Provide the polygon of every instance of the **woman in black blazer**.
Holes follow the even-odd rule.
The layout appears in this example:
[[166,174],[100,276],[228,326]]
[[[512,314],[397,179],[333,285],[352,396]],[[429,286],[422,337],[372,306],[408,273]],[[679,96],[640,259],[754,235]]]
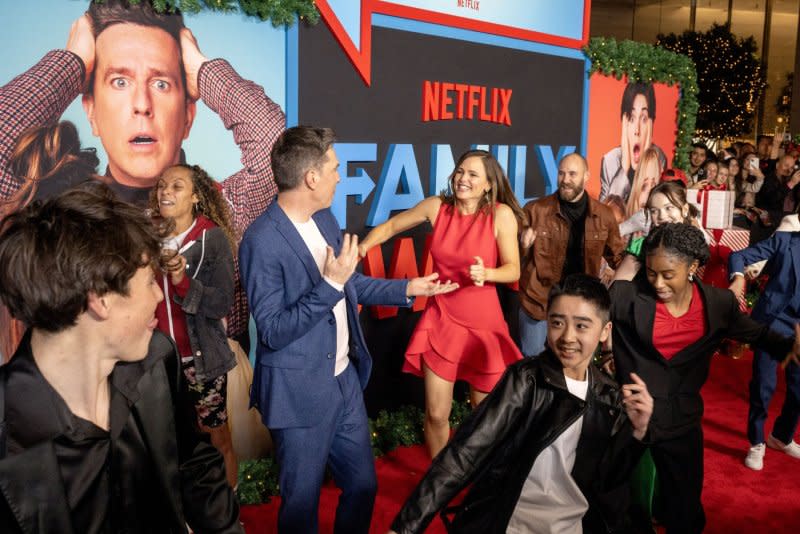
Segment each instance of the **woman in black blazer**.
[[667,533],[690,534],[703,531],[705,520],[701,499],[703,476],[703,439],[701,423],[703,404],[700,391],[708,376],[711,357],[726,337],[766,348],[772,354],[788,355],[786,362],[797,366],[800,347],[793,339],[781,336],[742,313],[733,292],[705,285],[695,279],[696,270],[710,257],[703,232],[688,224],[670,223],[655,228],[647,237],[642,248],[643,269],[633,281],[616,281],[611,287],[614,360],[618,382],[625,383],[633,371],[645,381],[654,399],[654,409],[647,438],[660,481]]

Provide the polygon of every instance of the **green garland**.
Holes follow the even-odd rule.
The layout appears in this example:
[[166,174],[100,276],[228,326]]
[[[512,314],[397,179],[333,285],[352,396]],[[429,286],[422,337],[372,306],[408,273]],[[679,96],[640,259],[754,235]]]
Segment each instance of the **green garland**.
[[617,42],[614,38],[592,38],[584,48],[584,52],[591,61],[591,73],[597,72],[620,79],[626,75],[630,81],[654,83],[663,83],[671,86],[677,83],[680,88],[676,142],[676,153],[672,166],[687,171],[689,167],[689,159],[698,109],[698,90],[696,70],[693,62],[685,55],[674,53],[652,45],[626,40]]
[[257,504],[270,502],[270,497],[279,495],[278,472],[277,465],[272,457],[239,462],[237,495],[241,504]]
[[[380,411],[377,418],[369,421],[373,453],[376,458],[400,446],[409,446],[424,443],[423,425],[424,411],[414,406],[404,406],[394,412]],[[271,496],[279,496],[278,473],[278,466],[272,457],[262,459],[240,462],[239,466],[237,495],[242,504],[259,504],[269,502]],[[453,401],[450,419],[451,427],[458,427],[471,411],[469,403]]]
[[[183,13],[197,13],[204,10],[224,12],[234,12],[238,10],[248,16],[256,17],[263,21],[269,21],[276,27],[285,25],[292,26],[297,17],[306,23],[317,24],[320,15],[313,0],[149,0],[155,10],[160,13],[171,13],[178,9]],[[129,0],[130,4],[139,4],[142,0]],[[103,3],[105,0],[91,0],[97,3]]]

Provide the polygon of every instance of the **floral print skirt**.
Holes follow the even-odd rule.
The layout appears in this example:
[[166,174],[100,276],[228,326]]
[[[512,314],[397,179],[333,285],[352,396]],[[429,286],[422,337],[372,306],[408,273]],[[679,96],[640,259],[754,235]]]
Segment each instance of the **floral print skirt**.
[[193,356],[181,358],[181,366],[188,385],[188,396],[195,408],[200,424],[205,427],[214,428],[219,427],[227,421],[226,401],[227,393],[227,373],[222,375],[206,383],[199,382],[196,377],[196,371]]

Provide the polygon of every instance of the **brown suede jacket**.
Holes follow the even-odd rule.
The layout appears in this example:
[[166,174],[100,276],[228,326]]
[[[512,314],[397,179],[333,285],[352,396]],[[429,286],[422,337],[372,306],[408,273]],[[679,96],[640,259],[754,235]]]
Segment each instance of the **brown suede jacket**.
[[[527,203],[524,208],[528,223],[536,232],[534,244],[523,256],[519,292],[521,305],[528,315],[537,320],[546,319],[545,310],[550,288],[561,280],[566,258],[567,246],[569,238],[569,223],[560,211],[557,193]],[[584,248],[584,273],[599,277],[602,257],[606,259],[610,267],[616,268],[623,255],[625,244],[620,236],[617,223],[611,210],[590,196],[585,221]]]

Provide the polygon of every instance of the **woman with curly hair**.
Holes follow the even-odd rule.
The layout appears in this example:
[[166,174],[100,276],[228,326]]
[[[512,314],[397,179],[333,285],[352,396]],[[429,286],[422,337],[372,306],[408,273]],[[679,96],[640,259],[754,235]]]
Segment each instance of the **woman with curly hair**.
[[162,264],[164,271],[161,283],[165,298],[157,307],[158,328],[175,340],[182,362],[182,367],[201,430],[210,434],[212,443],[224,457],[228,482],[235,487],[238,474],[237,462],[227,421],[226,403],[227,387],[226,373],[236,365],[235,357],[228,345],[223,322],[233,303],[234,295],[233,251],[236,241],[227,204],[212,178],[199,166],[176,165],[165,170],[150,196],[150,209],[165,219],[167,236],[162,245]]
[[696,272],[710,257],[704,233],[688,223],[665,223],[652,230],[643,243],[642,252],[646,276],[638,276],[632,281],[617,280],[610,288],[613,347],[617,380],[621,383],[629,382],[630,373],[635,372],[647,384],[655,403],[647,437],[658,475],[664,507],[663,516],[668,533],[694,534],[703,531],[705,517],[701,502],[703,478],[703,435],[701,423],[704,405],[699,391],[707,379],[712,355],[727,337],[765,349],[791,365],[796,365],[800,356],[800,343],[776,333],[741,312],[735,295],[729,290],[706,285],[696,279]]

